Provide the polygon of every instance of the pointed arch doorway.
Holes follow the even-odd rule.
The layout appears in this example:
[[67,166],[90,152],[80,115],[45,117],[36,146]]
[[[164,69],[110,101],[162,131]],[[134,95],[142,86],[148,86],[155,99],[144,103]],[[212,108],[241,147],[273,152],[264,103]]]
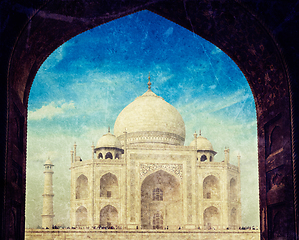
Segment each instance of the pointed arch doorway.
[[[148,9],[185,27],[204,37],[225,51],[241,68],[250,84],[257,103],[258,123],[259,155],[260,208],[262,237],[267,239],[270,232],[293,239],[295,230],[295,209],[293,184],[296,184],[296,179],[293,175],[292,163],[298,154],[296,148],[292,159],[291,132],[297,133],[292,124],[291,117],[290,97],[293,93],[293,89],[288,87],[288,74],[276,41],[257,18],[240,3],[229,1],[224,1],[220,4],[204,1],[200,3],[191,1],[187,2],[179,1],[172,2],[166,1],[140,3],[129,1],[123,1],[121,5],[108,4],[104,5],[96,1],[92,4],[84,6],[83,2],[75,1],[68,1],[60,5],[53,1],[49,1],[45,6],[33,3],[34,9],[41,10],[34,13],[28,13],[14,23],[19,27],[6,38],[8,52],[5,66],[6,87],[2,88],[4,105],[1,105],[9,121],[3,118],[2,124],[3,156],[2,174],[8,183],[13,182],[7,174],[15,168],[19,169],[21,179],[25,179],[26,173],[24,168],[26,160],[24,152],[26,148],[26,137],[27,102],[30,89],[36,71],[47,56],[62,43],[75,35],[100,24],[142,9]],[[15,223],[12,217],[2,221],[3,230],[2,239],[22,235],[24,231],[24,210],[25,180],[19,184],[11,185],[18,190],[11,192],[4,185],[1,189],[2,195],[13,201],[3,202],[2,214],[8,216],[12,208],[17,214]],[[274,217],[279,210],[285,212],[284,221],[288,223],[288,228],[279,233],[275,230]],[[272,152],[269,141],[272,132],[276,126],[282,127],[280,141],[270,144],[281,151]],[[14,134],[16,129],[12,119],[20,119],[19,131],[24,134]],[[284,182],[266,181],[270,179],[276,179],[275,174],[285,175]],[[282,196],[275,193],[280,183],[284,189]],[[16,224],[15,231],[8,233],[9,226]],[[16,141],[21,147],[14,151]],[[8,20],[7,29],[13,20]],[[14,152],[14,155],[5,154]]]
[[151,174],[144,179],[141,186],[141,229],[154,229],[175,228],[182,224],[181,219],[176,217],[183,213],[182,205],[183,199],[180,185],[180,181],[174,176],[162,170],[160,170]]

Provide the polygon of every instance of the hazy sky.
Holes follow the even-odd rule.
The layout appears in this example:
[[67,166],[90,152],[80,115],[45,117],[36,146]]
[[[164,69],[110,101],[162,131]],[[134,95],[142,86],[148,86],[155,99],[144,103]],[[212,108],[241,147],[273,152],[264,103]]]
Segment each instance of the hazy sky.
[[39,69],[30,92],[28,122],[26,221],[26,227],[34,228],[41,224],[44,163],[49,156],[54,165],[53,185],[54,189],[54,224],[63,223],[69,227],[70,175],[70,152],[75,141],[78,145],[77,154],[84,160],[90,159],[92,142],[96,143],[101,136],[107,132],[107,126],[111,127],[112,133],[115,120],[122,109],[147,90],[147,79],[150,71],[153,91],[175,107],[183,117],[186,127],[186,138],[185,145],[189,145],[193,138],[193,133],[201,129],[202,135],[210,140],[217,154],[214,161],[222,161],[224,148],[229,146],[231,153],[231,163],[237,165],[237,154],[241,153],[242,217],[243,225],[259,225],[258,200],[257,139],[255,104],[250,88],[243,74],[232,60],[218,48],[207,41],[187,30],[163,18],[148,11],[142,11],[111,22],[78,35],[61,46],[52,53]]

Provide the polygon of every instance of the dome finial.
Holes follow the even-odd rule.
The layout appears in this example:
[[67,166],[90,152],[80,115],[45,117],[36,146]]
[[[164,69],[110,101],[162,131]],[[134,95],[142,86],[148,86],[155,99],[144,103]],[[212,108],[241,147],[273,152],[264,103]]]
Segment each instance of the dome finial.
[[108,126],[108,133],[110,133],[110,126]]
[[201,130],[199,130],[199,136],[201,136]]
[[151,89],[150,74],[150,73],[149,71],[149,75],[148,80],[149,78],[148,85],[148,89]]

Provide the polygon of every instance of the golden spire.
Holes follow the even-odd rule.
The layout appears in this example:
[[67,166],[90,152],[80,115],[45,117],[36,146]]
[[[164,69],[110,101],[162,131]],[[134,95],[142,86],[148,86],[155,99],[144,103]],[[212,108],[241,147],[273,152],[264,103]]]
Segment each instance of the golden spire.
[[151,89],[150,74],[150,71],[149,73],[149,77],[148,78],[149,80],[147,84],[148,84],[148,89]]

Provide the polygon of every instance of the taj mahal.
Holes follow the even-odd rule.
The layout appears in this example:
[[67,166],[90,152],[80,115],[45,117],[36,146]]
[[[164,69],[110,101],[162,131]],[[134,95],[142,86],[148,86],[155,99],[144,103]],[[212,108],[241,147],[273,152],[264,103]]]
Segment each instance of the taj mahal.
[[[241,225],[240,163],[240,156],[238,156],[238,166],[232,165],[229,160],[229,149],[225,148],[225,158],[219,162],[213,160],[217,153],[208,139],[200,134],[194,133],[194,139],[189,146],[184,146],[185,138],[185,125],[183,119],[178,111],[161,97],[156,95],[151,89],[151,81],[149,76],[148,90],[123,109],[118,116],[115,122],[113,135],[110,130],[98,140],[96,146],[92,146],[90,160],[83,160],[78,156],[76,143],[71,153],[71,169],[70,226],[83,228],[93,226],[109,227],[123,229],[168,229],[173,230],[184,229],[188,230],[197,229],[206,230],[213,229],[217,230],[238,229]],[[48,160],[45,164],[45,179],[44,206],[42,218],[44,228],[53,226],[53,195],[51,191],[52,163]]]

